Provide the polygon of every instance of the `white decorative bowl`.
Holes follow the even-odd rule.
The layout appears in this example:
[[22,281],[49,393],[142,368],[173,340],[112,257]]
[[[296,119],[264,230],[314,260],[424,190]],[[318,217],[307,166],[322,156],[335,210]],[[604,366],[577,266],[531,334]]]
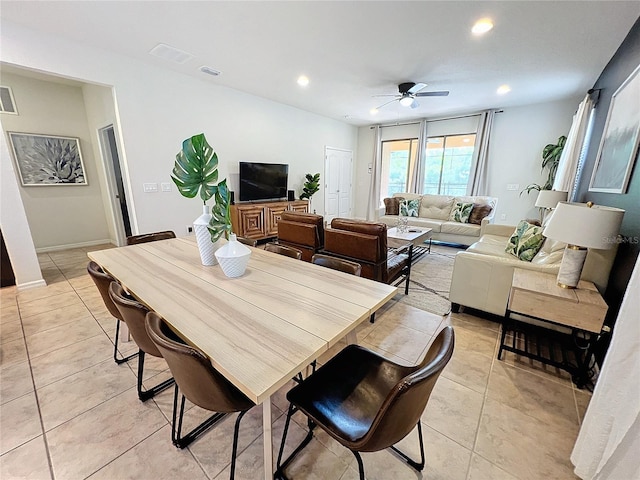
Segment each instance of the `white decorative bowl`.
[[235,234],[230,234],[229,242],[215,251],[215,255],[224,273],[227,277],[234,278],[243,275],[248,264],[251,253],[251,251],[248,247],[237,241]]

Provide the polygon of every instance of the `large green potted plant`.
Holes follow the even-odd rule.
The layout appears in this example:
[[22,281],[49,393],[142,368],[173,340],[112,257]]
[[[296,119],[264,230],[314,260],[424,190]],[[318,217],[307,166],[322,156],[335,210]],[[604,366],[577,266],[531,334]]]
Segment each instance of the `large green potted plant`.
[[547,179],[544,185],[533,183],[527,186],[521,193],[530,193],[531,191],[550,190],[552,189],[560,159],[566,142],[566,136],[559,136],[557,144],[549,144],[544,147],[542,154],[542,171],[544,172],[545,168],[548,168],[548,174]]
[[[228,235],[231,230],[229,207],[229,194],[225,178],[218,183],[218,156],[206,140],[204,134],[199,134],[183,140],[182,149],[178,152],[171,177],[179,192],[187,198],[193,198],[199,195],[203,202],[203,214],[194,221],[194,229],[203,265],[213,265],[217,262],[214,254],[219,244],[218,240],[224,235]],[[207,203],[214,196],[215,202],[212,212]]]

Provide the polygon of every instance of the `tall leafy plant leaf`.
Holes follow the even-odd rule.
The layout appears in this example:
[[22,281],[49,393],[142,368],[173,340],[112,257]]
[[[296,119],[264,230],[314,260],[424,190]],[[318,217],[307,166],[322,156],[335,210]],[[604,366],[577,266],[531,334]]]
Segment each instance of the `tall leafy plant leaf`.
[[231,227],[229,203],[229,192],[226,182],[226,178],[217,185],[217,188],[215,194],[215,204],[211,211],[212,218],[209,223],[208,227],[211,237],[211,241],[215,243],[224,234],[226,238],[231,231]]
[[207,142],[204,134],[199,134],[187,139],[183,142],[181,151],[177,154],[171,178],[182,195],[188,198],[194,198],[198,193],[204,204],[217,193],[218,187],[216,183],[218,179],[218,158],[212,147]]

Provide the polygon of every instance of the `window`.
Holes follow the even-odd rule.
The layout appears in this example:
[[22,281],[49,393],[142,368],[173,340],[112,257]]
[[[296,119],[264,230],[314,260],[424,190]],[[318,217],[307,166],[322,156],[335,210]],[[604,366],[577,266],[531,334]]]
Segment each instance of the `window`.
[[427,139],[424,173],[423,193],[428,194],[459,195],[466,195],[473,156],[476,134],[466,134],[464,135],[456,135],[433,137]]
[[418,138],[413,139],[382,141],[382,161],[381,184],[380,195],[381,193],[381,203],[384,198],[390,197],[395,193],[409,191],[409,187],[414,170],[417,156],[417,150]]

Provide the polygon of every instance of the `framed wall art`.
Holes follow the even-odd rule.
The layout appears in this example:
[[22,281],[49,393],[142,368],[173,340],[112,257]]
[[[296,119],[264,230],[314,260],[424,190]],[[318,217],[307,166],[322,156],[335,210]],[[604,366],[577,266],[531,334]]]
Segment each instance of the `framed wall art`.
[[638,152],[640,136],[640,66],[638,66],[616,91],[612,97],[596,161],[590,183],[589,191],[611,193],[625,193]]
[[78,138],[47,135],[8,132],[11,146],[22,186],[88,185],[87,181]]

